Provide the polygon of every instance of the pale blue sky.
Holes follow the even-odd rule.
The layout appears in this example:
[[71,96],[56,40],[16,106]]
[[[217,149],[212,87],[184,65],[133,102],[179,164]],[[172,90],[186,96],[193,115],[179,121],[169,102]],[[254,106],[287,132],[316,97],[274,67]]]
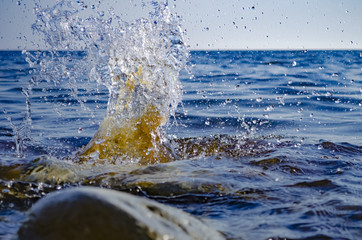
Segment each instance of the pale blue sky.
[[[227,0],[169,0],[169,4],[173,11],[183,18],[182,27],[187,30],[186,41],[192,49],[322,49],[362,49],[362,0]],[[35,20],[33,12],[34,2],[51,5],[56,0],[0,0],[0,49],[31,49],[44,47],[40,38],[32,34],[31,25]],[[101,7],[105,10],[110,7],[129,21],[144,16],[148,10],[141,7],[142,0],[104,0]],[[97,1],[84,1],[88,2],[99,2]]]

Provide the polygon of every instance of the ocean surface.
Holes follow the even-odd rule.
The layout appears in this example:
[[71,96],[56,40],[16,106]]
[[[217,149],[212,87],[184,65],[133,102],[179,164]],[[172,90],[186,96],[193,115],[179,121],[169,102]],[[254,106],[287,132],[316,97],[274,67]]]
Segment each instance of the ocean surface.
[[[183,91],[182,102],[165,128],[171,147],[179,158],[175,161],[145,165],[130,169],[125,165],[107,167],[96,165],[89,169],[78,169],[75,163],[70,163],[67,157],[89,142],[106,113],[109,94],[107,89],[87,80],[87,76],[76,84],[67,80],[66,75],[55,84],[44,80],[35,82],[35,76],[39,71],[39,65],[30,66],[26,60],[27,54],[19,51],[1,51],[0,59],[0,239],[10,239],[14,237],[25,216],[25,212],[38,200],[50,192],[79,185],[90,185],[114,189],[145,197],[183,210],[195,216],[223,234],[228,239],[362,239],[362,51],[192,51],[189,57],[187,70],[181,70],[180,78]],[[35,170],[50,175],[46,167],[61,166],[76,177],[66,179],[34,177],[30,173],[41,161],[41,167]],[[67,52],[68,64],[78,61],[87,61],[85,52]],[[38,52],[32,54],[45,55],[50,53]]]

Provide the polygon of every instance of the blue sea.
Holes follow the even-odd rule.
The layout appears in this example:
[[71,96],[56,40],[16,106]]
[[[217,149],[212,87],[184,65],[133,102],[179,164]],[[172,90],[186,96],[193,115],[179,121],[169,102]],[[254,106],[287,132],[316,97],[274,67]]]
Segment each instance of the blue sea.
[[[68,162],[67,157],[89,142],[95,133],[106,112],[109,95],[107,88],[97,86],[95,82],[88,82],[86,76],[76,83],[69,81],[65,70],[64,77],[54,84],[44,79],[39,81],[39,72],[42,65],[29,65],[28,55],[19,51],[0,51],[0,239],[10,239],[15,237],[27,210],[38,200],[49,193],[74,186],[87,185],[115,189],[148,198],[178,208],[191,214],[223,234],[226,239],[362,239],[362,51],[191,51],[187,68],[181,71],[182,100],[165,129],[172,149],[178,157],[176,161],[144,165],[135,170],[96,166],[75,180],[54,180],[25,177],[39,161],[43,163],[41,171],[56,161],[58,165]],[[74,62],[87,61],[87,52],[58,53],[65,54],[70,65]],[[31,53],[46,56],[48,52]]]

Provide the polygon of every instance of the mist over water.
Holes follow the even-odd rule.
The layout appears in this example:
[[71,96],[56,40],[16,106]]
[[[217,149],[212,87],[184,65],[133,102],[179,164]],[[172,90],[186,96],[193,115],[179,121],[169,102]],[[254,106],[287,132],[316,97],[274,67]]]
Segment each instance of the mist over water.
[[[361,227],[361,160],[362,54],[355,51],[188,51],[179,17],[171,13],[166,3],[144,3],[152,10],[147,17],[128,22],[111,10],[105,13],[99,5],[87,5],[71,1],[64,1],[50,7],[38,6],[35,10],[37,19],[32,28],[43,37],[49,47],[49,51],[0,52],[0,102],[1,106],[0,135],[0,236],[7,238],[15,236],[26,210],[39,199],[51,192],[75,186],[97,186],[136,194],[176,207],[194,215],[225,235],[227,239],[266,239],[270,238],[307,239],[358,239],[362,236]],[[127,133],[139,130],[139,126],[150,131],[125,146],[147,146],[146,150],[130,153],[119,151],[115,161],[104,161],[99,154],[80,162],[78,153],[104,143],[115,132],[125,140]],[[151,147],[142,143],[144,136],[150,137]],[[149,162],[140,161],[150,155],[154,156]]]

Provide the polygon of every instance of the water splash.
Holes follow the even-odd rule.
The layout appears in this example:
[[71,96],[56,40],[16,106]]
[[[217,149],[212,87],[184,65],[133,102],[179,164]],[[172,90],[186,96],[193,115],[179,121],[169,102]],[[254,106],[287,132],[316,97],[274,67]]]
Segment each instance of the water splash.
[[[172,155],[169,149],[164,144],[167,140],[162,128],[167,125],[169,117],[174,115],[177,107],[181,100],[182,90],[179,78],[179,71],[185,67],[188,56],[188,51],[183,39],[183,32],[180,26],[180,18],[170,12],[167,2],[163,3],[152,1],[153,10],[147,18],[142,18],[130,23],[124,21],[116,14],[114,9],[110,9],[108,15],[98,6],[93,5],[85,15],[82,11],[86,8],[84,4],[76,4],[71,1],[62,1],[51,7],[45,8],[37,6],[35,10],[37,18],[32,30],[42,35],[45,42],[50,52],[25,52],[27,60],[31,67],[38,65],[40,70],[38,72],[37,83],[45,81],[50,84],[58,85],[67,82],[72,91],[72,96],[79,102],[83,109],[87,109],[85,102],[78,90],[79,85],[85,85],[88,91],[94,91],[94,83],[98,92],[101,87],[108,88],[109,96],[106,115],[96,135],[81,153],[77,155],[83,161],[98,160],[115,162],[121,160],[129,159],[135,161],[143,160],[149,162],[165,161]],[[80,51],[86,56],[77,60],[71,57],[74,51]]]
[[6,109],[3,109],[3,113],[4,113],[11,127],[15,145],[14,149],[17,157],[20,158],[25,158],[25,150],[28,146],[29,143],[33,141],[31,134],[32,125],[31,110],[31,103],[30,99],[32,94],[32,90],[34,83],[32,77],[29,82],[27,87],[23,87],[21,93],[25,96],[25,100],[26,110],[25,115],[20,123],[16,124],[11,117],[7,112]]

